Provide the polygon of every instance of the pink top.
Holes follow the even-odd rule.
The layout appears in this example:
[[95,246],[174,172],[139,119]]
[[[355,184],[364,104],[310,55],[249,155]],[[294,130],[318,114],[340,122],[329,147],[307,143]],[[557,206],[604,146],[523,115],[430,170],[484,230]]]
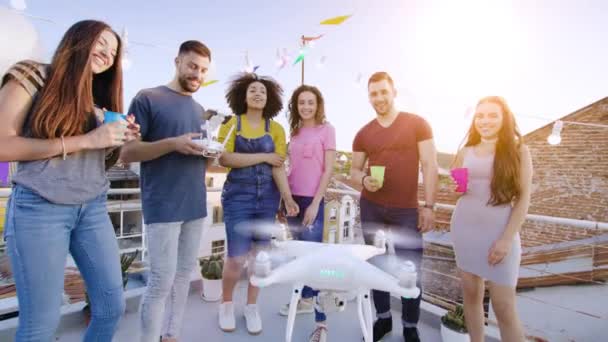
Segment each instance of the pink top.
[[325,168],[325,151],[336,149],[335,129],[329,122],[315,127],[305,128],[301,128],[296,136],[291,137],[289,145],[289,160],[290,170],[288,174],[288,179],[290,188],[293,195],[314,197],[318,189],[323,172]]

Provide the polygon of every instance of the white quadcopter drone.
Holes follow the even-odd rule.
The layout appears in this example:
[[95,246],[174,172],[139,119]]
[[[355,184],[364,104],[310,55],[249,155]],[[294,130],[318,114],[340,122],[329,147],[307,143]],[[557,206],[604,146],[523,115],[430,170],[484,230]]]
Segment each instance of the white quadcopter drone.
[[369,258],[386,253],[387,240],[384,231],[378,231],[375,236],[373,245],[357,245],[335,244],[301,241],[283,241],[273,240],[272,245],[287,256],[294,259],[271,270],[271,260],[268,252],[260,251],[256,257],[253,275],[250,280],[253,286],[265,287],[275,284],[288,283],[293,285],[286,330],[286,341],[291,342],[297,307],[304,284],[319,291],[318,304],[324,312],[343,311],[347,302],[346,295],[350,292],[357,292],[357,311],[361,328],[365,342],[372,342],[373,335],[370,290],[379,290],[393,293],[405,298],[418,298],[420,290],[416,285],[417,275],[415,265],[410,261],[404,262],[397,278],[367,262]]
[[[195,139],[191,140],[204,148],[203,156],[210,158],[217,158],[224,152],[227,139],[221,144],[217,139],[217,132],[219,127],[225,120],[231,116],[230,114],[226,114],[215,110],[207,110],[204,114],[207,118],[204,124],[201,125],[201,139]],[[228,138],[232,133],[234,129],[233,125],[227,135]]]

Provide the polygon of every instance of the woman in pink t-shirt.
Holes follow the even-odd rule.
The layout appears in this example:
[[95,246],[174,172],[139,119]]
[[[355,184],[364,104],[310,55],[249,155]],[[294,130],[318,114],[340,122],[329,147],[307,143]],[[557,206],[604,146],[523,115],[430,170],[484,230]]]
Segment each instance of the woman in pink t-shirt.
[[[297,203],[300,209],[298,216],[287,218],[294,239],[309,241],[322,242],[323,238],[324,214],[324,196],[333,171],[336,144],[334,127],[325,121],[324,101],[320,91],[314,86],[302,85],[295,90],[289,102],[289,118],[291,137],[288,150],[290,170],[288,174],[289,185],[294,199]],[[302,299],[298,304],[297,313],[312,313],[314,309],[312,298],[319,292],[305,286],[302,293]],[[315,310],[315,319],[318,325],[311,336],[311,341],[317,341],[327,334],[326,317],[324,313]],[[281,310],[281,314],[288,315],[289,306],[285,305]]]

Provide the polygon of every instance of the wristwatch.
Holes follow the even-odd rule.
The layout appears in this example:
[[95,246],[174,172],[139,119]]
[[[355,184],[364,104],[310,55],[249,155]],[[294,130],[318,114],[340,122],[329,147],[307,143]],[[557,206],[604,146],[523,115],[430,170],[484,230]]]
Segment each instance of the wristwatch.
[[428,204],[426,202],[423,206],[423,208],[427,208],[433,210],[431,211],[435,211],[437,207],[436,208],[436,204]]

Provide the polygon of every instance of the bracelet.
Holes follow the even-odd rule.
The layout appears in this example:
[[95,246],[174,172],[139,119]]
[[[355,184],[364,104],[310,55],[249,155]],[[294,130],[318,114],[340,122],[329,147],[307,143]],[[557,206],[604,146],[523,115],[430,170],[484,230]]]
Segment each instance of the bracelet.
[[423,208],[432,209],[430,210],[434,211],[436,210],[436,206],[435,204],[431,204],[425,203],[423,206]]
[[61,138],[62,152],[62,159],[65,160],[66,160],[67,156],[65,144],[64,138],[63,136],[59,137]]
[[368,175],[364,175],[366,176],[363,176],[361,180],[361,184],[365,187],[364,182],[365,178],[369,176]]

